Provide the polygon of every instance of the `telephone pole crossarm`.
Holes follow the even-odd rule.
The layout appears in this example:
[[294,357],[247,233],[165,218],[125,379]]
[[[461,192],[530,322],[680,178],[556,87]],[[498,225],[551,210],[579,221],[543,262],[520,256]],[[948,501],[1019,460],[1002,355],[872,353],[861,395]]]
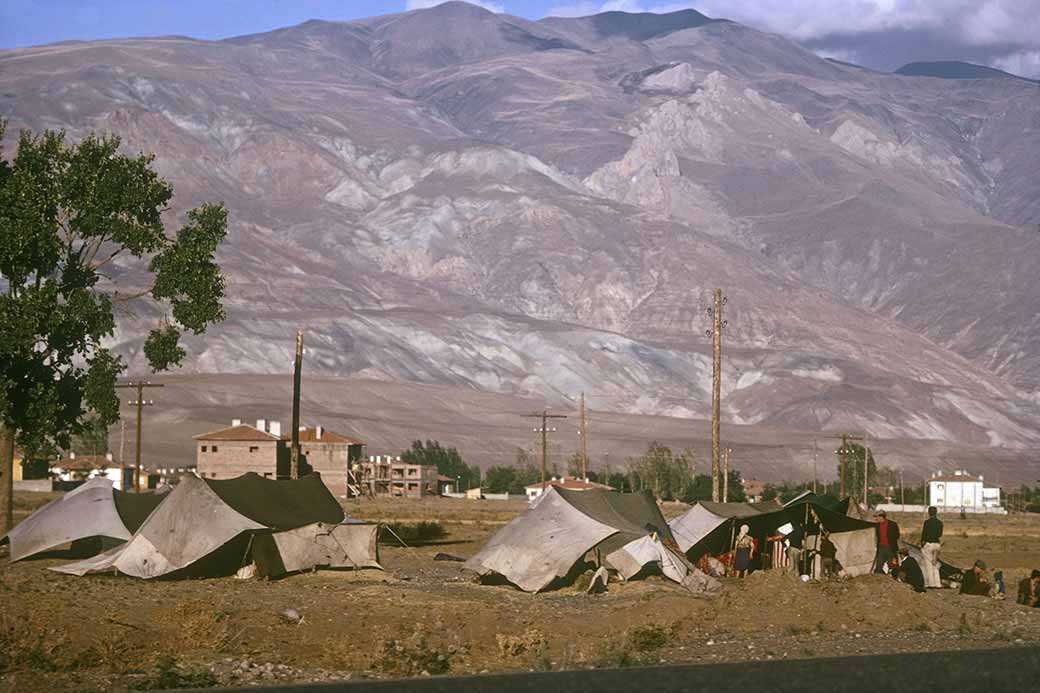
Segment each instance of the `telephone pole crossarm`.
[[144,406],[154,406],[154,400],[145,401],[143,394],[145,388],[165,387],[163,383],[152,383],[148,381],[139,380],[115,385],[116,389],[134,389],[136,393],[136,400],[130,400],[128,404],[136,407],[136,433],[135,462],[133,474],[133,482],[134,492],[140,492],[141,459],[142,445],[142,411]]
[[550,414],[547,407],[540,412],[524,415],[529,418],[537,418],[541,419],[541,427],[538,429],[534,429],[534,432],[540,432],[542,441],[541,474],[541,479],[542,493],[545,492],[547,482],[546,475],[548,452],[548,432],[555,432],[556,429],[548,429],[547,424],[549,419],[562,419],[569,418],[565,415],[557,414]]

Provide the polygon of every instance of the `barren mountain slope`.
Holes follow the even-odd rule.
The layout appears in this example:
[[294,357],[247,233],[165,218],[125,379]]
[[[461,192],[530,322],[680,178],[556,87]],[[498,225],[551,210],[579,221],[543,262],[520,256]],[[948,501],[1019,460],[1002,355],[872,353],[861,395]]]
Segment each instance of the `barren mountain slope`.
[[[309,372],[460,385],[494,392],[536,395],[560,406],[584,388],[597,408],[704,418],[710,398],[704,309],[711,287],[724,286],[730,298],[724,382],[726,420],[805,430],[851,428],[886,437],[932,438],[965,445],[1029,447],[1040,439],[1035,423],[1040,400],[1029,385],[1039,363],[1036,272],[1040,242],[1023,221],[1037,218],[1036,185],[1017,177],[1035,165],[1037,104],[1012,80],[950,80],[882,75],[826,62],[779,37],[686,13],[657,19],[618,12],[592,19],[525,21],[450,2],[437,8],[349,23],[318,22],[217,42],[172,38],[76,43],[0,52],[0,112],[14,127],[65,127],[73,138],[98,128],[122,134],[127,150],[151,150],[178,193],[169,219],[204,199],[225,199],[233,220],[223,259],[229,274],[229,321],[190,345],[192,372],[270,373],[287,370],[293,331],[306,328]],[[121,322],[120,347],[137,369],[141,333],[155,316],[142,304]]]

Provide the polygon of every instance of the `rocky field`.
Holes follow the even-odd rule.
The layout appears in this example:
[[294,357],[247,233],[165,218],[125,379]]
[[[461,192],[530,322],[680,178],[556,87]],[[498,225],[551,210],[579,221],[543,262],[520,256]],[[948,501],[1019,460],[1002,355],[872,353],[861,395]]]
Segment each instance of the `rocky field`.
[[[60,557],[0,565],[0,688],[14,691],[117,690],[220,685],[243,686],[281,682],[626,666],[638,664],[804,658],[849,654],[963,649],[1040,643],[1040,612],[997,599],[962,597],[946,589],[919,595],[883,576],[805,584],[778,574],[758,573],[744,580],[727,579],[718,599],[698,600],[657,578],[612,585],[606,594],[589,595],[572,588],[533,596],[510,588],[477,585],[453,562],[432,560],[438,552],[464,557],[472,554],[489,535],[523,507],[523,502],[433,500],[350,504],[348,512],[367,519],[410,521],[440,519],[448,535],[432,543],[408,548],[384,541],[380,552],[385,571],[315,572],[274,581],[206,580],[147,582],[112,576],[72,577],[47,571]],[[1017,516],[1003,518],[947,519],[945,560],[963,566],[980,557],[1004,572],[1011,591],[1016,578],[1040,563],[1040,518]],[[915,528],[922,518],[903,517],[903,528]],[[683,511],[679,504],[664,507],[668,516]],[[21,498],[27,508],[42,499]]]

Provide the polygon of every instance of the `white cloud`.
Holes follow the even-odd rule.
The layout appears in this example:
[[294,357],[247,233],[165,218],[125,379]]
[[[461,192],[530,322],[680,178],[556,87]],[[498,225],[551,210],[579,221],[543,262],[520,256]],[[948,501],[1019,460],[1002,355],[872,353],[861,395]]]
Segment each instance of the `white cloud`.
[[1010,73],[1030,78],[1040,79],[1040,50],[1036,51],[1021,51],[992,60],[992,66]]
[[[431,8],[443,4],[449,0],[406,0],[406,11]],[[484,0],[465,0],[471,4],[477,5],[495,13],[505,13],[505,7],[501,4]]]

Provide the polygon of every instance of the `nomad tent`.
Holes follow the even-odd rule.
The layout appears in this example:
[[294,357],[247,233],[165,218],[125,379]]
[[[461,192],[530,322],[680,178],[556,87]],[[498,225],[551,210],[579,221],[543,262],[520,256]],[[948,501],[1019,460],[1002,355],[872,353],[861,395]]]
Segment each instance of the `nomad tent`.
[[539,592],[570,576],[589,552],[595,552],[598,563],[613,570],[626,580],[648,570],[659,571],[695,594],[707,595],[719,590],[719,583],[690,565],[681,554],[669,547],[674,541],[659,508],[650,493],[623,494],[598,489],[574,491],[552,486],[538,501],[493,535],[481,551],[466,561],[464,567],[483,576],[499,575],[526,592]]
[[152,493],[128,493],[115,489],[110,479],[98,478],[89,481],[45,505],[13,528],[4,538],[10,542],[10,560],[15,561],[71,543],[97,539],[100,546],[110,546],[127,541],[155,508],[159,506],[166,496]]
[[748,524],[751,535],[762,542],[765,538],[789,532],[788,526],[796,521],[806,528],[804,549],[815,550],[820,540],[819,526],[827,530],[837,550],[837,558],[849,577],[870,573],[876,553],[875,525],[805,500],[778,509],[776,505],[765,505],[763,513],[755,504],[699,502],[687,512],[671,521],[669,525],[676,542],[689,560],[696,561],[706,554],[715,555],[726,554],[732,550],[733,540],[742,524]]
[[378,567],[377,525],[347,522],[342,509],[316,473],[295,481],[269,480],[250,472],[234,479],[214,480],[185,475],[160,507],[148,517],[126,544],[96,557],[52,569],[76,575],[113,570],[140,578],[230,575],[252,565],[251,574],[270,576],[319,567]]

